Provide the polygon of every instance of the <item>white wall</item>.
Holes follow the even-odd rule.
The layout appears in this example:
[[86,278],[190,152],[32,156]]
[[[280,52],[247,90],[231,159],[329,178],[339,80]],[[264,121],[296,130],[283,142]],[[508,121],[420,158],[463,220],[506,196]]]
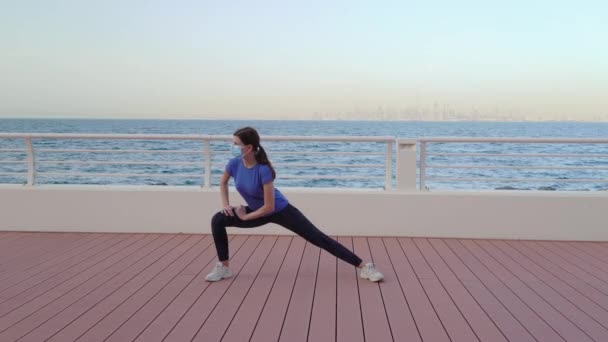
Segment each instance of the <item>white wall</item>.
[[[512,192],[508,191],[478,192],[417,192],[346,190],[282,189],[291,202],[300,209],[322,230],[331,235],[394,236],[520,239],[583,240],[608,241],[608,225],[605,221],[608,204],[608,192]],[[0,231],[44,231],[210,233],[210,218],[221,206],[218,189],[159,187],[38,186],[34,187],[6,185],[0,187]],[[264,234],[286,234],[286,230],[274,225],[253,229],[230,228],[229,233]],[[232,204],[243,202],[236,193],[231,193]]]

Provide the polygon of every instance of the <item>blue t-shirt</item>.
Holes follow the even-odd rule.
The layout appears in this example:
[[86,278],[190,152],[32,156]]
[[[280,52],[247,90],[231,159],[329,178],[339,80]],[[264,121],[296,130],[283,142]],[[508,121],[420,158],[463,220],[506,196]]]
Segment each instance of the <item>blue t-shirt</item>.
[[[258,209],[264,205],[264,194],[263,185],[273,181],[272,173],[268,165],[257,164],[250,168],[246,167],[241,157],[230,159],[226,167],[226,171],[235,179],[235,185],[237,190],[244,199],[250,208],[254,211]],[[275,187],[275,206],[274,213],[283,209],[288,205],[288,201],[284,195]]]

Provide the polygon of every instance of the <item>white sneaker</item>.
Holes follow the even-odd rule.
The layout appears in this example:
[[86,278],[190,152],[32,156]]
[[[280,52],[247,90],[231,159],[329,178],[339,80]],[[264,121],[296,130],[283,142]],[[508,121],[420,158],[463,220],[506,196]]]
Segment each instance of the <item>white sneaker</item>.
[[376,266],[372,263],[368,263],[361,269],[360,276],[362,278],[367,279],[373,282],[377,282],[382,280],[385,277],[374,267]]
[[222,262],[217,262],[213,269],[213,271],[206,276],[206,280],[212,282],[218,281],[222,279],[229,278],[233,275],[230,269],[222,264]]

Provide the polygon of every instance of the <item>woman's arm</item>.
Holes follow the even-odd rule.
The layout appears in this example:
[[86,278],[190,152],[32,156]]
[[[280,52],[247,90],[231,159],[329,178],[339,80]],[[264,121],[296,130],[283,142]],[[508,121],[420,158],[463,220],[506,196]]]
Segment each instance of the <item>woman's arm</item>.
[[232,216],[234,215],[233,210],[229,203],[229,198],[228,183],[231,176],[230,175],[227,171],[224,171],[224,173],[220,181],[220,189],[222,204],[222,212],[226,215]]
[[274,212],[275,206],[275,194],[273,181],[268,183],[263,185],[264,197],[264,205],[258,209],[250,213],[246,214],[243,207],[237,209],[237,215],[243,220],[250,220],[265,216],[270,214]]

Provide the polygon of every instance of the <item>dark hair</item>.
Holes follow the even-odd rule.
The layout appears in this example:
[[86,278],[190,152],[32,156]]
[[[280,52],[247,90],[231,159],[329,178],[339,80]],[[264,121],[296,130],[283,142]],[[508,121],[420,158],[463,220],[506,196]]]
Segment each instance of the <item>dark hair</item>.
[[254,153],[255,158],[258,163],[264,165],[268,165],[270,169],[272,174],[273,180],[276,178],[276,174],[271,162],[270,162],[264,149],[260,144],[260,138],[258,132],[254,128],[250,127],[244,127],[236,130],[233,135],[238,137],[244,145],[252,145]]

